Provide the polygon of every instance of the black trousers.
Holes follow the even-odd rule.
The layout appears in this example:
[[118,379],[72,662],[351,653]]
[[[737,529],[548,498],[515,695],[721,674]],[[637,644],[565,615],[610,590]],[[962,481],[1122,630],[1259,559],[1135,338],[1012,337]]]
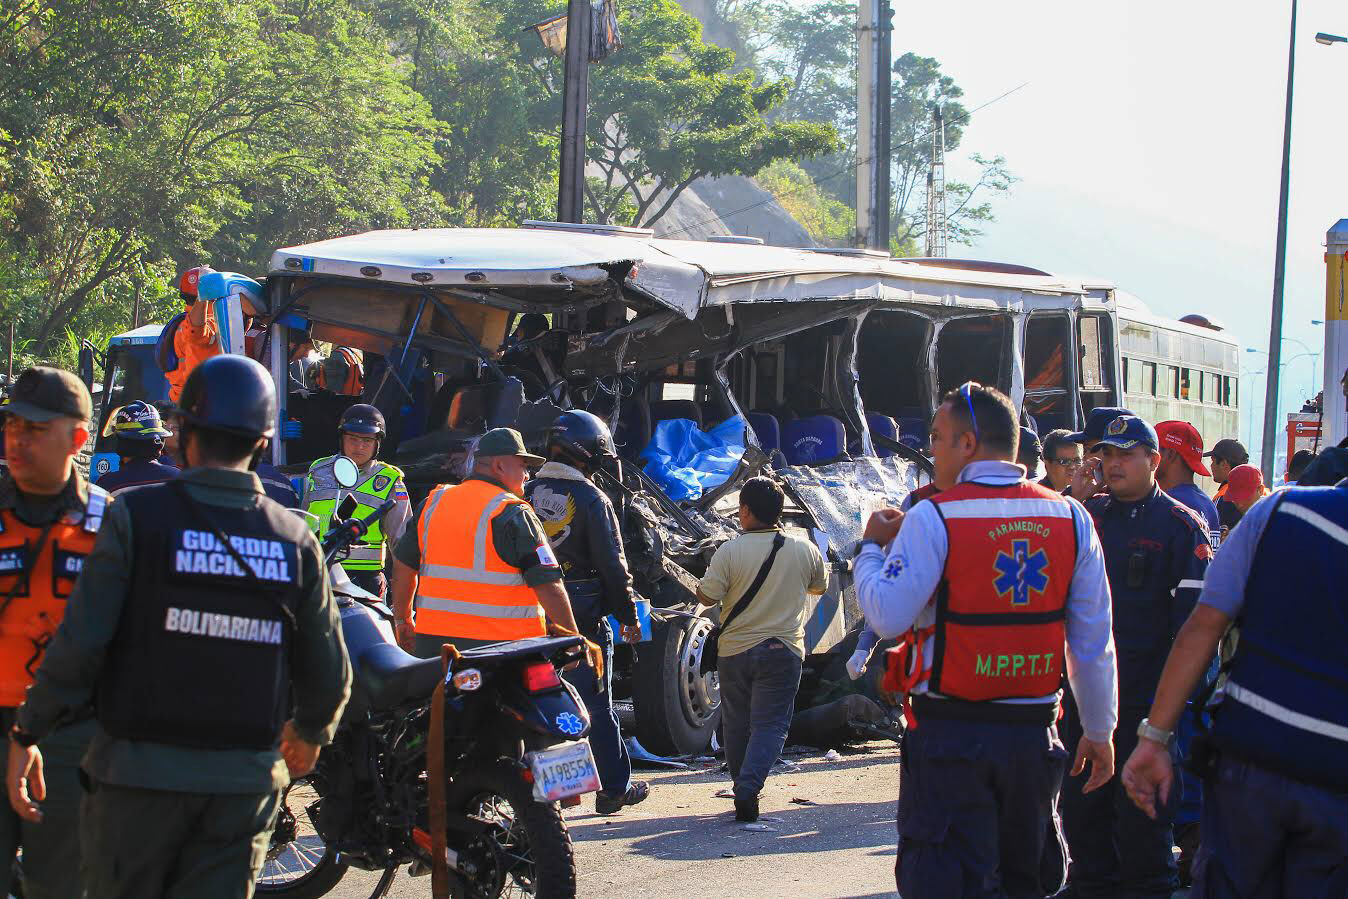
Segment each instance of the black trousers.
[[[1149,708],[1122,705],[1114,738],[1116,774],[1108,783],[1088,795],[1081,792],[1090,770],[1078,776],[1064,778],[1060,810],[1071,859],[1069,871],[1069,895],[1073,897],[1109,897],[1113,899],[1169,897],[1179,886],[1177,865],[1173,856],[1173,820],[1180,798],[1179,780],[1173,784],[1166,805],[1158,810],[1158,819],[1152,820],[1127,797],[1119,772],[1137,744],[1136,729]],[[1083,732],[1074,705],[1069,702],[1064,721],[1064,738],[1067,746],[1075,748]]]
[[1068,757],[1054,727],[1025,723],[1009,723],[937,719],[927,716],[904,734],[897,826],[899,834],[896,881],[902,899],[948,899],[954,897],[1041,899],[1058,891],[1063,881],[1065,859],[1056,811],[1056,798]]

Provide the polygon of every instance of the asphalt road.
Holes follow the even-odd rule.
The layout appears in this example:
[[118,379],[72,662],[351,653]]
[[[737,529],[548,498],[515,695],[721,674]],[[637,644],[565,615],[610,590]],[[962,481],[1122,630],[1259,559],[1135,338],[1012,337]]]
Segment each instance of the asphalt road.
[[[877,741],[828,761],[820,751],[787,755],[797,769],[773,772],[761,800],[762,830],[734,822],[732,800],[715,796],[730,785],[729,777],[712,764],[679,771],[639,771],[637,776],[652,783],[651,798],[615,817],[595,816],[590,798],[567,815],[579,865],[579,897],[686,896],[709,897],[894,897],[893,869],[896,840],[894,814],[899,775],[897,747]],[[331,895],[343,899],[366,899],[378,877],[352,870]],[[430,896],[430,877],[411,879],[400,873],[389,897]]]

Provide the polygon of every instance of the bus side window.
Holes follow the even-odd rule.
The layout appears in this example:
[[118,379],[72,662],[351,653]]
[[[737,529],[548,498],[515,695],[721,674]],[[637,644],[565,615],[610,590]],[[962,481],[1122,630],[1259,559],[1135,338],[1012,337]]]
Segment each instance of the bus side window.
[[1191,400],[1191,372],[1189,368],[1180,369],[1179,399],[1184,400]]
[[1084,414],[1093,408],[1117,404],[1113,382],[1114,361],[1112,341],[1107,318],[1101,315],[1090,314],[1080,316],[1078,320],[1078,351],[1080,359],[1079,373],[1081,407]]

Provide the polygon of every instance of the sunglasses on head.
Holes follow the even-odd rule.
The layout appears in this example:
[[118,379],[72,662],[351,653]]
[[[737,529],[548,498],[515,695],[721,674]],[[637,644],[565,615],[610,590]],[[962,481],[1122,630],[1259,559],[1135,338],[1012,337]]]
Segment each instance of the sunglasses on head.
[[979,429],[971,396],[972,389],[981,389],[981,385],[973,381],[967,381],[958,388],[958,390],[965,400],[970,417],[972,426],[976,441],[980,441]]

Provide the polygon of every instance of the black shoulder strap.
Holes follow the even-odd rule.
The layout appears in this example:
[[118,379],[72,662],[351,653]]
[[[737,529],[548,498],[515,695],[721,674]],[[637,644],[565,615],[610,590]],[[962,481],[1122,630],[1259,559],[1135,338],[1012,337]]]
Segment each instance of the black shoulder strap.
[[180,479],[175,479],[168,482],[171,488],[182,500],[194,518],[208,529],[231,556],[248,579],[262,593],[272,599],[290,625],[293,633],[297,626],[294,611],[264,585],[251,566],[232,544],[224,533],[207,516],[200,504],[192,499],[185,483]]
[[778,551],[785,545],[785,535],[779,531],[774,537],[771,548],[764,562],[753,581],[734,607],[727,615],[721,626],[722,630],[726,629],[749,605],[761,589],[771,569]]

